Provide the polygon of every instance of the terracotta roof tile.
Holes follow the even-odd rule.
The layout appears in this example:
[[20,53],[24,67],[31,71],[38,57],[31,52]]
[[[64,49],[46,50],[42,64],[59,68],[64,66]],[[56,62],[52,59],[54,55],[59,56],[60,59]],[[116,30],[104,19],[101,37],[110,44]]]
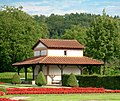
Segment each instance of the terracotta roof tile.
[[44,60],[42,59],[46,57],[31,57],[33,58],[29,58],[24,60],[20,62],[17,62],[11,65],[15,66],[24,65],[37,64],[41,61]]
[[34,49],[40,41],[42,43],[48,48],[57,48],[62,49],[60,48],[65,49],[79,49],[84,48],[84,46],[80,44],[77,40],[69,40],[55,39],[41,39],[33,46],[33,50]]
[[16,63],[12,64],[16,66],[19,65],[35,64],[64,64],[68,65],[66,64],[71,65],[100,65],[104,64],[104,63],[95,59],[90,58],[86,57],[57,57],[48,56],[44,57],[37,57],[32,59],[28,59],[21,62]]

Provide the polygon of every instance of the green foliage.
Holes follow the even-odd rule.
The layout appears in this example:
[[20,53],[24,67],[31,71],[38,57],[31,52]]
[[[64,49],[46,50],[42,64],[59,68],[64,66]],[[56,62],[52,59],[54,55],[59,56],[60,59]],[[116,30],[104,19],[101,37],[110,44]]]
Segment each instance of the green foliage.
[[30,48],[35,44],[36,40],[37,40],[42,37],[43,38],[47,37],[48,33],[47,27],[46,24],[41,23],[43,24],[37,23],[37,22],[33,20],[32,16],[31,16],[26,13],[22,11],[21,7],[18,8],[5,6],[0,8],[2,8],[2,10],[0,10],[0,60],[1,58],[0,65],[0,72],[9,71],[16,71],[16,69],[10,65],[13,63],[24,59],[33,56],[33,50]]
[[86,43],[85,42],[85,40],[84,40],[86,36],[86,35],[87,28],[85,27],[83,27],[79,25],[72,25],[70,29],[65,29],[65,31],[63,35],[60,37],[63,39],[75,39],[81,43],[82,44]]
[[[107,89],[120,89],[120,76],[95,76],[97,75],[89,76],[85,76],[77,75],[76,77],[79,82],[79,86],[82,87],[99,87],[97,88],[102,87],[103,87]],[[63,78],[62,83],[62,85],[65,86],[67,86],[67,81],[65,80],[69,78],[69,75],[63,75],[62,80]]]
[[35,81],[36,85],[40,86],[45,85],[47,84],[45,83],[47,83],[44,75],[42,71],[41,70],[37,77]]
[[12,79],[12,84],[20,84],[21,82],[20,78],[18,74],[15,74]]
[[79,85],[75,76],[72,72],[67,80],[67,86],[72,87],[78,87]]
[[99,17],[98,17],[93,21],[95,22],[92,22],[90,27],[88,31],[87,30],[86,44],[87,48],[86,46],[86,53],[87,55],[97,59],[99,59],[105,62],[108,62],[112,60],[116,55],[118,51],[119,44],[118,44],[120,36],[119,30],[119,26],[116,20],[105,15],[105,13],[103,13],[103,15]]
[[[110,17],[106,16],[105,11],[103,11],[103,15],[98,17],[93,21],[95,22],[92,22],[90,27],[86,34],[86,55],[94,58],[97,59],[101,60],[106,64],[110,63],[110,62],[115,60],[116,59],[120,59],[118,58],[120,55],[120,41],[119,43],[120,35],[120,27],[118,23],[118,20],[116,20]],[[105,67],[103,70],[103,74],[105,74]]]
[[4,87],[0,87],[0,91],[4,92],[6,95],[6,88]]
[[[65,34],[65,30],[69,29],[68,30],[72,28],[72,26],[79,26],[79,25],[83,27],[89,27],[91,21],[93,21],[93,19],[97,16],[99,15],[88,14],[84,13],[77,14],[79,13],[73,14],[72,12],[71,14],[59,15],[52,14],[48,17],[47,17],[43,15],[38,16],[38,15],[33,16],[36,21],[40,23],[43,22],[41,23],[46,23],[49,31],[49,37],[52,38],[59,38],[63,35]],[[70,34],[68,33],[67,33],[68,35]]]

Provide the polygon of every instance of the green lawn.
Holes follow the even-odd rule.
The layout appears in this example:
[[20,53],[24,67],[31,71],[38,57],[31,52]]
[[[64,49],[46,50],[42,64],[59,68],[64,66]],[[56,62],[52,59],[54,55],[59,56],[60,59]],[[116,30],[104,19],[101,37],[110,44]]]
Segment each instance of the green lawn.
[[[16,72],[2,72],[4,73],[0,73],[0,78],[12,78],[15,73],[18,73]],[[32,79],[32,73],[27,73],[28,78],[31,79]],[[25,73],[20,73],[20,77],[23,78],[25,77]]]
[[56,94],[45,94],[41,95],[43,94],[39,95],[35,94],[33,95],[11,95],[1,96],[2,98],[5,97],[10,98],[14,97],[18,97],[22,96],[21,97],[25,96],[26,97],[31,97],[25,100],[32,101],[120,101],[120,94],[118,93],[104,93],[106,94],[101,93],[99,94],[58,94],[60,95]]
[[[2,72],[4,73],[0,73],[0,82],[11,83],[11,80],[14,74],[18,72]],[[32,73],[27,73],[28,79],[31,80],[32,80]],[[25,78],[25,73],[20,73],[20,78]]]
[[[10,98],[17,97],[22,96],[20,97],[26,96],[30,98],[26,99],[28,101],[120,101],[120,93],[101,93],[99,94],[58,94],[60,95],[56,94],[40,94],[42,95],[38,94],[40,95],[35,94],[27,95],[10,95],[0,96],[0,98]],[[4,73],[0,73],[0,82],[6,81],[5,80],[7,81],[5,82],[9,82],[7,80],[11,80],[11,79],[15,73],[10,73],[12,72],[8,73],[6,72]],[[10,83],[4,83],[5,84],[1,84],[0,87],[32,87],[34,86],[33,85],[25,84],[17,85],[13,85]],[[32,73],[28,73],[28,78],[31,79],[32,79]],[[23,78],[24,78],[24,73],[20,73],[20,77]],[[37,87],[36,85],[33,87],[36,87]],[[44,87],[48,87],[50,86],[46,86]],[[1,81],[2,79],[3,81]]]

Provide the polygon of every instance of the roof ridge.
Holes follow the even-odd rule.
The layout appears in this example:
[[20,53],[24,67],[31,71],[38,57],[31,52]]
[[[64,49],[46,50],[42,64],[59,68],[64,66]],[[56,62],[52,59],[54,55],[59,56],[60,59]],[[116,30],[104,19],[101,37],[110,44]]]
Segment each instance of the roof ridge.
[[55,41],[53,40],[62,41],[75,41],[79,42],[75,39],[38,39],[41,40],[52,40]]

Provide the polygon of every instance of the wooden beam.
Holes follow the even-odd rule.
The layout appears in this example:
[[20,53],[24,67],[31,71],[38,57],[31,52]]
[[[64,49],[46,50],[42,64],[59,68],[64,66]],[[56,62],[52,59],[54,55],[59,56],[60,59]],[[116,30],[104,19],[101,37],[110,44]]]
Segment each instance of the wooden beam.
[[42,70],[43,66],[44,65],[39,65],[40,67],[38,71],[38,75],[40,71],[44,71]]
[[18,69],[18,76],[19,74],[19,73],[22,67],[17,67]]
[[67,65],[57,65],[61,71],[61,77],[63,75],[63,71],[66,66]]
[[[57,65],[58,67],[61,71],[61,81],[62,81],[62,77],[64,68],[68,65]],[[60,83],[62,84],[62,82]]]
[[27,67],[24,67],[25,71],[25,81],[27,81]]
[[33,80],[35,80],[34,76],[35,66],[33,64],[32,68],[33,76]]
[[46,70],[47,73],[47,77],[49,74],[49,65],[45,66],[47,67],[47,72]]
[[87,68],[90,76],[92,73],[92,67],[88,67],[87,65]]

